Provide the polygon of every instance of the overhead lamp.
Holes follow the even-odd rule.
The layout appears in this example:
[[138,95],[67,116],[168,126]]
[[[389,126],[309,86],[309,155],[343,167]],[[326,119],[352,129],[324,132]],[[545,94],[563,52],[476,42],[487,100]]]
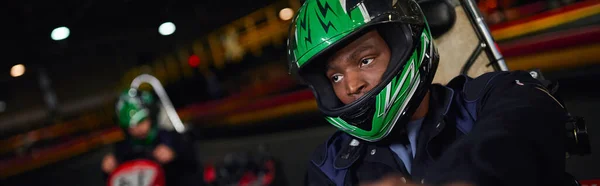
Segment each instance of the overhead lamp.
[[12,77],[17,77],[22,76],[25,72],[25,66],[22,64],[19,64],[15,65],[11,68],[10,73]]
[[291,19],[293,17],[294,13],[294,11],[290,8],[285,8],[281,10],[280,10],[279,14],[279,18],[282,20],[286,21]]
[[62,27],[55,28],[51,33],[51,38],[56,41],[63,40],[69,37],[70,33],[70,30],[66,27],[62,26]]
[[174,33],[176,29],[175,25],[171,22],[165,22],[160,25],[158,30],[161,35],[165,36],[170,35]]

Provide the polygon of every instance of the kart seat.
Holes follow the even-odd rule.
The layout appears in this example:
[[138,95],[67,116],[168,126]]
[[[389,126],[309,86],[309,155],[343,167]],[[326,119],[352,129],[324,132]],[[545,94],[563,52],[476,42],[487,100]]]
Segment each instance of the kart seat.
[[442,35],[449,31],[454,25],[456,21],[456,14],[454,6],[447,0],[420,0],[416,2],[418,2],[429,24],[433,37],[437,38]]

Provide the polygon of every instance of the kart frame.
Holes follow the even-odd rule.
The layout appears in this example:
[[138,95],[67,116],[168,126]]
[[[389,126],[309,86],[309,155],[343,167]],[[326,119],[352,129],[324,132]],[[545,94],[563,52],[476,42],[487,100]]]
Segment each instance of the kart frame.
[[157,78],[151,75],[147,74],[142,74],[133,79],[131,84],[131,88],[138,89],[141,84],[146,83],[150,84],[154,91],[157,95],[162,105],[166,111],[167,116],[174,128],[178,133],[182,133],[185,131],[185,127],[183,124],[174,107],[163,86]]

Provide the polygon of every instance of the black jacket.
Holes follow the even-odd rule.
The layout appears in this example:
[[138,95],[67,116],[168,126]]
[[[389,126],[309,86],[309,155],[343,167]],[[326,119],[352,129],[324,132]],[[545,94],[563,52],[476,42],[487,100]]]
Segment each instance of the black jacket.
[[[412,174],[407,173],[403,163],[389,148],[389,143],[380,142],[372,143],[362,141],[358,147],[350,147],[350,142],[353,138],[342,132],[337,132],[325,143],[319,146],[314,153],[309,164],[306,179],[306,185],[333,185],[343,179],[344,185],[356,185],[361,182],[377,180],[390,173],[400,173],[410,180],[427,184],[441,184],[456,181],[466,181],[480,185],[562,185],[565,168],[564,127],[567,117],[566,111],[543,87],[540,83],[525,72],[494,72],[472,79],[462,76],[456,77],[446,86],[435,84],[430,88],[431,98],[429,110],[418,136],[416,154],[412,164]],[[465,134],[456,128],[457,121],[464,120],[458,101],[475,101],[477,112],[472,130]],[[333,164],[333,170],[323,168],[323,164]],[[394,130],[387,138],[394,138]],[[334,174],[338,176],[331,179]]]

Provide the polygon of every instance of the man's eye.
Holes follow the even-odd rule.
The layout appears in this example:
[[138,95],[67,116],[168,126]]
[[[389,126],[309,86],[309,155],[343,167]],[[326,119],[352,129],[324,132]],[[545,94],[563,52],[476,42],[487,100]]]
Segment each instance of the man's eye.
[[361,65],[361,67],[367,65],[371,64],[374,60],[373,58],[367,58],[362,60],[361,61],[360,67]]
[[336,74],[332,76],[331,79],[332,81],[336,83],[342,80],[343,78],[344,77],[340,74]]

